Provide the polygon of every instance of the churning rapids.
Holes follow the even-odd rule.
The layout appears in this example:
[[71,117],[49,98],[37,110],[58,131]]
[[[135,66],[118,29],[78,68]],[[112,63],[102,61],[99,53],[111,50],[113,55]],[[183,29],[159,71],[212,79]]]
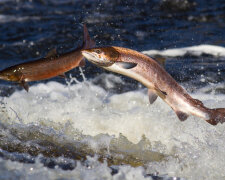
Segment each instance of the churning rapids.
[[[17,90],[7,97],[1,97],[0,114],[1,119],[0,128],[0,179],[71,179],[130,179],[174,179],[171,177],[180,177],[180,179],[220,179],[225,178],[225,156],[224,152],[225,146],[225,124],[213,126],[198,118],[191,117],[184,122],[180,122],[171,108],[159,98],[153,105],[149,105],[146,89],[141,87],[136,90],[120,93],[112,93],[107,90],[127,85],[120,76],[104,73],[86,81],[84,74],[80,68],[83,81],[79,81],[74,78],[67,79],[67,85],[52,81],[45,84],[41,82],[30,87],[29,93]],[[215,90],[219,88],[225,89],[224,85],[218,83],[205,86],[191,92],[192,97],[202,100],[205,105],[212,108],[225,107],[225,95]],[[212,47],[205,53],[214,56],[216,51],[223,47],[215,47],[214,52]],[[188,54],[198,51],[199,59],[202,50],[190,51],[187,47]],[[158,51],[158,55],[166,52]],[[183,50],[176,49],[177,53]],[[197,81],[202,81],[201,76]]]

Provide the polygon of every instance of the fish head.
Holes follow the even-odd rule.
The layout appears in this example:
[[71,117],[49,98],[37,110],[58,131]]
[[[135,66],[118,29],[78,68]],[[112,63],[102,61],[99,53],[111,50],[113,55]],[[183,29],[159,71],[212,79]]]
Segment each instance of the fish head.
[[17,74],[19,73],[13,72],[10,70],[4,70],[0,72],[0,79],[8,81],[19,81],[19,78]]
[[99,48],[94,48],[82,50],[82,53],[85,58],[89,61],[99,66],[103,67],[107,67],[112,65],[119,59],[120,53],[117,51],[112,47],[103,47]]

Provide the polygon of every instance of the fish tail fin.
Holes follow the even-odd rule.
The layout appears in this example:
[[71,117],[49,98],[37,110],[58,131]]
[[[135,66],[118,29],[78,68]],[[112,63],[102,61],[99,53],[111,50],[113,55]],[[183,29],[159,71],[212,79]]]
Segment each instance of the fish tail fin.
[[222,123],[221,124],[225,122],[225,108],[219,108],[215,109],[209,109],[209,115],[210,119],[209,120],[205,120],[212,125],[217,125],[218,123]]
[[84,35],[83,33],[84,38],[82,46],[82,49],[87,49],[92,48],[96,45],[94,40],[91,39],[89,34],[88,31],[86,24],[84,24],[83,27],[83,31]]

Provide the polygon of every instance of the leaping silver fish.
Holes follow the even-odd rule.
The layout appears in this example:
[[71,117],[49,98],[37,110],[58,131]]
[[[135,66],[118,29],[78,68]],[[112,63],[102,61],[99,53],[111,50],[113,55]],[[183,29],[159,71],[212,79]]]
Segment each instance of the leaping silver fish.
[[183,121],[187,119],[189,115],[197,116],[205,120],[212,125],[216,125],[220,122],[221,123],[225,123],[225,108],[210,109],[204,106],[202,102],[196,99],[193,99],[163,68],[156,61],[149,57],[143,54],[133,50],[125,48],[112,46],[110,47],[104,47],[81,50],[84,57],[91,62],[107,70],[121,74],[132,78],[140,82],[148,88],[149,100],[151,104],[156,100],[159,95],[172,109],[173,109],[180,120]]

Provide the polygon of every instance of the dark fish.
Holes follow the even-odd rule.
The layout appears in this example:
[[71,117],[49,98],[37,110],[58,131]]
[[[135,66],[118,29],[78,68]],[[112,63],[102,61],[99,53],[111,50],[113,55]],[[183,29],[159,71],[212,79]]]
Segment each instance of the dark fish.
[[58,56],[55,49],[49,52],[47,56],[38,60],[33,61],[12,66],[1,71],[0,72],[0,79],[8,81],[12,81],[20,83],[24,88],[27,92],[29,88],[27,82],[33,81],[37,81],[51,78],[57,76],[65,77],[64,73],[76,67],[85,65],[84,58],[81,52],[81,50],[88,48],[91,48],[95,46],[95,42],[90,38],[86,25],[84,25],[84,38],[82,46],[77,48],[74,50],[65,54]]

